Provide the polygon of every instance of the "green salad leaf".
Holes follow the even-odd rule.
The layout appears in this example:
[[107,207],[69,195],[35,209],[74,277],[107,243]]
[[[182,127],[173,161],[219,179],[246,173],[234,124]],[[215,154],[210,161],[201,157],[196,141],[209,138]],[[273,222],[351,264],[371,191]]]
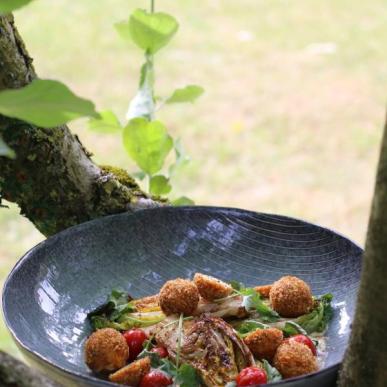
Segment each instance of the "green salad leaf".
[[243,296],[242,306],[243,306],[249,311],[254,310],[258,312],[260,316],[260,319],[264,322],[273,322],[279,320],[279,314],[272,309],[268,305],[263,302],[259,293],[255,289],[251,288],[245,288],[241,290],[236,292]]
[[200,379],[198,374],[195,368],[190,365],[186,363],[184,363],[179,367],[177,371],[175,380],[175,384],[181,387],[196,387],[200,385]]
[[240,337],[244,338],[245,337],[252,332],[256,331],[258,329],[265,329],[269,327],[268,325],[262,323],[262,322],[255,320],[245,320],[243,323],[236,327],[236,329]]
[[136,308],[130,296],[125,292],[113,289],[106,303],[103,304],[92,311],[87,316],[94,330],[108,327],[120,330],[127,330],[136,327],[144,327],[156,324],[165,318],[164,314],[160,311],[159,313],[151,312],[153,313],[137,313]]
[[273,383],[282,380],[282,376],[278,370],[274,367],[270,365],[270,364],[267,360],[263,359],[263,367],[266,373],[267,377],[268,383]]
[[309,334],[313,332],[323,332],[326,328],[333,315],[333,309],[331,305],[332,298],[333,298],[332,294],[328,293],[320,297],[317,301],[317,307],[311,312],[302,316],[298,317],[295,321],[301,327]]
[[295,335],[300,334],[307,335],[307,333],[300,325],[293,321],[287,321],[282,329],[283,332],[286,337],[294,336]]

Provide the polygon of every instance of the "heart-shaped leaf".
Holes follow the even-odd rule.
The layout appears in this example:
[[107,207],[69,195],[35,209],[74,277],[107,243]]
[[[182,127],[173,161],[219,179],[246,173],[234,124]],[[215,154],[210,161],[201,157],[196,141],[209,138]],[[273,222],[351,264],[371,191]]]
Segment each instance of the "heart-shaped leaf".
[[149,175],[153,175],[159,171],[163,166],[165,159],[173,146],[173,141],[164,125],[159,121],[149,121],[143,118],[135,118],[129,122],[127,126],[124,129],[123,135],[124,145],[128,153],[141,169]]
[[114,133],[122,129],[122,127],[117,117],[113,112],[109,111],[104,111],[99,113],[100,117],[98,118],[91,118],[89,121],[89,128],[95,132],[104,133]]
[[0,134],[0,156],[2,156],[10,158],[15,158],[15,152],[6,144]]
[[66,123],[74,119],[85,116],[98,117],[98,113],[95,110],[94,104],[90,101],[76,96],[70,89],[61,82],[50,80],[35,80],[28,85],[22,88],[13,90],[7,90],[0,92],[0,113],[6,116],[20,119],[39,126],[48,128],[58,126]]
[[193,102],[198,98],[204,93],[204,89],[202,87],[195,85],[189,85],[183,88],[177,89],[174,92],[166,101],[167,104],[177,103],[192,102]]
[[22,7],[28,4],[34,0],[1,0],[0,3],[0,14],[5,14],[13,12],[13,11]]
[[188,206],[193,205],[195,204],[193,200],[192,200],[187,197],[183,196],[171,202],[175,206]]
[[168,43],[177,31],[178,29],[178,24],[175,18],[165,13],[149,13],[138,8],[130,17],[128,23],[125,22],[117,23],[116,28],[119,34],[125,39],[132,39],[136,45],[150,54],[154,54]]
[[169,179],[162,175],[156,175],[158,176],[153,176],[150,181],[149,189],[151,194],[156,195],[167,195],[172,189],[172,187],[169,182]]

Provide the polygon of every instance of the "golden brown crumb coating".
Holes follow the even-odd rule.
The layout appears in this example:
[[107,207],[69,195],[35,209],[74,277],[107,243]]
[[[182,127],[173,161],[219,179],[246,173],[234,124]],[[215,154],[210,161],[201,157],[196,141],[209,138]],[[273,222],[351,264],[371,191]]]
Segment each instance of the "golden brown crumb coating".
[[226,297],[231,294],[233,290],[230,285],[214,277],[206,275],[200,273],[196,273],[193,280],[197,287],[201,296],[206,300],[212,301],[216,299],[220,299]]
[[268,285],[257,286],[254,288],[261,296],[265,298],[269,298],[271,287],[272,289],[272,284]]
[[162,310],[166,315],[177,314],[192,315],[196,309],[199,301],[199,292],[195,284],[188,280],[178,278],[178,279],[167,281],[160,290],[159,297],[159,303]]
[[258,329],[245,337],[244,341],[251,351],[257,358],[262,359],[272,360],[277,349],[281,344],[283,340],[283,332],[276,328],[269,328],[267,329]]
[[316,359],[309,347],[301,343],[295,342],[288,342],[284,341],[278,348],[275,354],[273,362],[274,365],[284,378],[289,378],[299,376],[317,371],[318,369],[318,364]]
[[96,372],[114,371],[124,366],[128,360],[129,354],[129,348],[125,339],[117,330],[110,328],[106,328],[95,331],[88,339],[85,344],[85,361],[89,368]]
[[290,276],[286,276],[281,278],[273,284],[270,293],[270,301],[273,309],[279,313],[282,317],[296,317],[308,313],[313,307],[313,300],[310,288],[304,281],[296,277]]
[[122,384],[130,386],[136,386],[140,384],[141,380],[146,374],[150,372],[151,366],[150,357],[146,357],[135,361],[128,365],[122,368],[109,376],[109,380],[115,383]]

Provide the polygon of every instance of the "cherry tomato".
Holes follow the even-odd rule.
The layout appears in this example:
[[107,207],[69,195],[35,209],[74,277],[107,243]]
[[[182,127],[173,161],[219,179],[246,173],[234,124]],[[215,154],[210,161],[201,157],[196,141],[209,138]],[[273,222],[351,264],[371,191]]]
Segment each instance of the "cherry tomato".
[[159,387],[170,386],[173,382],[172,378],[170,377],[165,373],[159,370],[155,370],[151,371],[142,378],[140,385],[140,387]]
[[166,348],[164,347],[159,346],[151,349],[151,352],[157,353],[161,358],[165,358],[168,357],[168,352]]
[[236,382],[238,387],[259,385],[268,383],[267,382],[267,376],[264,370],[260,368],[256,367],[247,367],[240,372],[236,379]]
[[317,355],[317,351],[315,346],[312,340],[308,337],[304,335],[300,334],[298,335],[292,336],[286,340],[290,342],[293,341],[301,343],[309,347],[315,357]]
[[146,334],[143,330],[139,329],[131,329],[131,330],[124,332],[123,335],[129,347],[129,360],[132,361],[136,359],[138,355],[143,349],[143,344],[147,339],[148,338]]

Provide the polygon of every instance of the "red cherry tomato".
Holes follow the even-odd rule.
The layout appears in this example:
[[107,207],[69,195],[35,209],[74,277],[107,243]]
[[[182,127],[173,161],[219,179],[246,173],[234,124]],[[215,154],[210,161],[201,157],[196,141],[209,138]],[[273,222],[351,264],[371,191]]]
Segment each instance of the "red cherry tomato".
[[308,337],[304,335],[299,334],[299,335],[292,336],[286,340],[290,342],[293,341],[304,344],[310,348],[314,356],[318,355],[317,354],[317,351],[315,346],[312,340]]
[[151,349],[151,352],[157,353],[161,358],[165,358],[168,357],[168,352],[166,348],[164,347],[159,346]]
[[139,329],[133,329],[123,333],[123,337],[124,337],[129,347],[129,360],[132,361],[136,359],[138,355],[143,349],[143,344],[147,339],[148,338],[146,334],[143,330]]
[[152,370],[154,371],[151,371],[142,378],[140,385],[140,387],[159,387],[170,386],[173,382],[172,378],[170,377],[165,373],[161,371],[157,370]]
[[237,386],[240,387],[249,386],[253,386],[267,383],[267,376],[264,370],[260,368],[256,367],[247,367],[240,372],[236,379]]

